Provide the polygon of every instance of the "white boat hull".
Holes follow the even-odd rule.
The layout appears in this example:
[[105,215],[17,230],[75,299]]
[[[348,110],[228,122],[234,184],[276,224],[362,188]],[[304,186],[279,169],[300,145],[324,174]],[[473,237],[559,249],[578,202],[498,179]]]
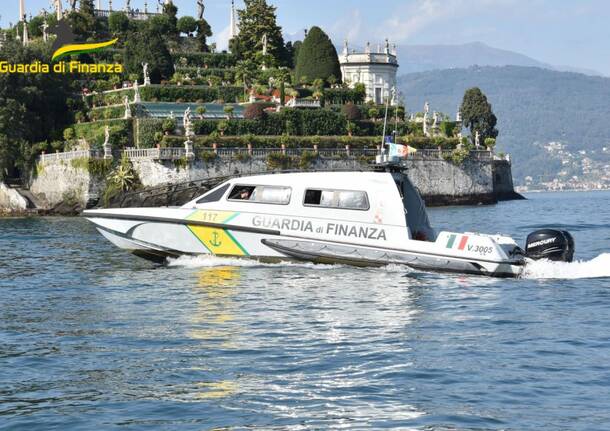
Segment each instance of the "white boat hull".
[[[436,242],[428,242],[408,240],[400,241],[406,245],[402,248],[395,243],[385,244],[371,240],[368,244],[355,242],[350,238],[339,240],[335,238],[326,239],[306,237],[299,231],[267,228],[251,224],[255,215],[240,215],[241,219],[236,219],[234,214],[221,211],[199,211],[194,213],[192,209],[176,209],[162,208],[153,210],[107,210],[89,211],[84,214],[109,241],[118,247],[150,260],[162,262],[168,258],[184,255],[211,255],[250,258],[265,260],[301,260],[319,263],[332,263],[362,266],[383,266],[389,264],[403,264],[416,269],[473,274],[501,277],[518,277],[523,270],[523,259],[480,258],[456,246],[452,248],[445,245],[447,238],[453,236],[455,241],[455,234],[441,233]],[[476,240],[481,244],[494,244],[491,238],[482,236]],[[396,235],[389,227],[387,236]]]

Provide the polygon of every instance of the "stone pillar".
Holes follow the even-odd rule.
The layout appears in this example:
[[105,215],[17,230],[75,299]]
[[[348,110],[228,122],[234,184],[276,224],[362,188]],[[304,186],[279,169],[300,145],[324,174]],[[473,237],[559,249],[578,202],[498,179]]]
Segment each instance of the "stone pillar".
[[286,155],[286,146],[285,144],[281,144],[281,153],[284,155]]
[[252,144],[250,143],[247,144],[248,153],[251,157],[253,153],[253,151]]
[[320,152],[319,151],[318,148],[318,144],[314,144],[313,146],[315,154],[316,153]]
[[213,151],[216,155],[218,152],[218,144],[216,143],[213,143],[212,145]]
[[190,139],[190,137],[187,137],[187,139],[184,144],[185,148],[185,153],[186,158],[190,160],[194,159],[195,155],[194,152],[193,143]]
[[348,144],[349,145],[345,145],[346,154],[349,158],[350,154],[350,145]]

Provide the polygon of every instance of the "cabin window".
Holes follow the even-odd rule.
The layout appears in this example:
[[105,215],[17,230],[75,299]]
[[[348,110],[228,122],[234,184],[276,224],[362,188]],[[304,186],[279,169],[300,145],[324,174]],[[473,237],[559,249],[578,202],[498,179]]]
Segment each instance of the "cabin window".
[[230,185],[229,184],[225,184],[213,190],[206,194],[200,199],[195,203],[199,204],[206,203],[215,202],[219,201],[228,189]]
[[359,191],[331,190],[309,189],[305,191],[304,206],[316,206],[330,208],[361,210],[367,210],[370,208],[368,198],[366,192]]
[[234,187],[229,195],[228,199],[234,201],[245,201],[257,203],[284,205],[289,204],[291,196],[291,188],[279,186],[260,186],[236,185]]

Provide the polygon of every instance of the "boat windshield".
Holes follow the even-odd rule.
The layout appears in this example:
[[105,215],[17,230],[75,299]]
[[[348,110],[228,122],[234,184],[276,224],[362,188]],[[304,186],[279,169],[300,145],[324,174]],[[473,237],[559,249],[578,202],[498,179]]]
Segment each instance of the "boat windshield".
[[406,175],[401,175],[401,179],[399,185],[403,199],[403,205],[406,212],[406,221],[411,234],[411,238],[415,240],[428,241],[436,241],[436,233],[430,224],[424,203],[418,191]]

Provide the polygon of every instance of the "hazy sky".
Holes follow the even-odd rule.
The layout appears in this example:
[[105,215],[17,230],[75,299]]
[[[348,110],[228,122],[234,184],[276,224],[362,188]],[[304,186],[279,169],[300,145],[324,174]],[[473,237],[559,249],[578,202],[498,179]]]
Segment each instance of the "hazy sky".
[[[610,77],[610,59],[608,43],[610,39],[610,0],[370,0],[267,0],[278,7],[279,22],[286,33],[300,39],[304,29],[316,24],[326,30],[338,46],[346,38],[361,46],[365,41],[378,42],[387,37],[399,44],[455,44],[480,41],[494,47],[515,51],[554,65],[563,65],[596,70]],[[228,31],[230,0],[205,0],[207,18],[220,45],[225,45]],[[0,0],[1,25],[16,21],[18,14],[18,0]],[[195,15],[196,0],[174,0],[181,14]],[[25,0],[27,10],[34,13],[51,6],[50,0]],[[131,0],[132,8],[144,8],[145,0]],[[125,0],[113,0],[113,9],[125,7]],[[149,8],[154,9],[158,0],[148,0]],[[104,9],[109,0],[101,0]],[[243,0],[235,0],[239,8]]]

